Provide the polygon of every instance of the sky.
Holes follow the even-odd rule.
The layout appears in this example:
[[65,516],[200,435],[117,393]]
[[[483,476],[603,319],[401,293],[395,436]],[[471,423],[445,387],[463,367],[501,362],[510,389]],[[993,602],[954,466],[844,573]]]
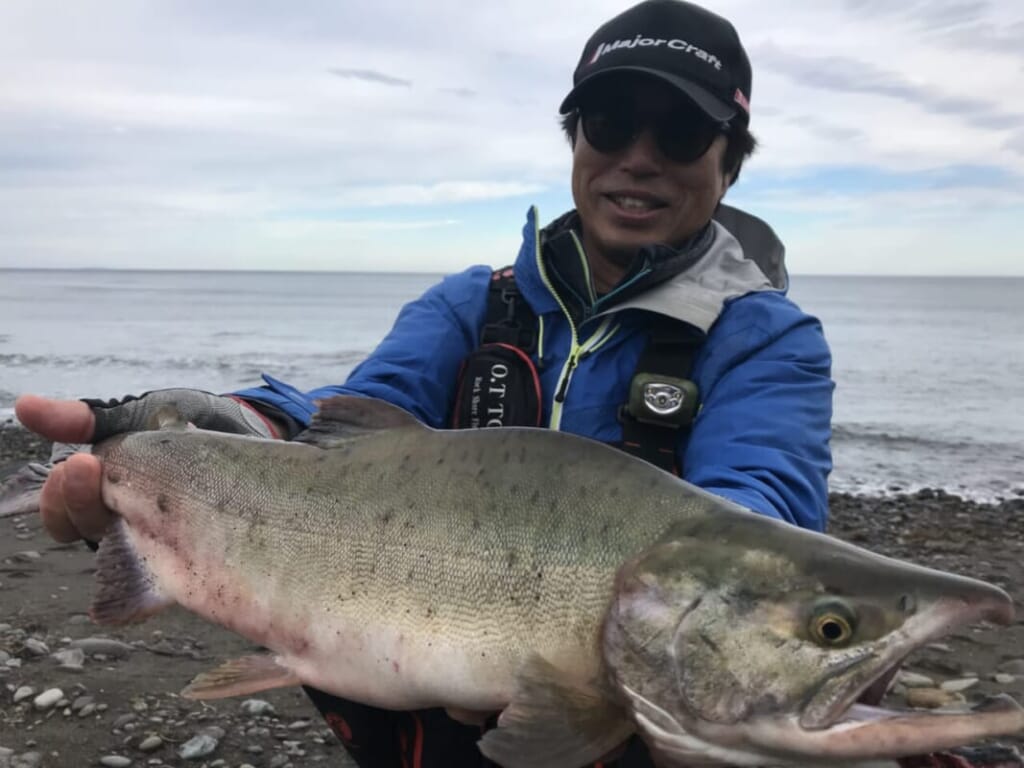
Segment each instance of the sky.
[[[515,258],[525,211],[534,204],[545,222],[570,208],[571,155],[556,114],[585,41],[598,26],[631,4],[606,0],[518,0],[514,3],[467,0],[280,0],[3,0],[0,4],[0,267],[454,271],[473,263],[506,264]],[[753,64],[752,129],[761,146],[725,200],[768,221],[784,241],[792,274],[1024,275],[1024,1],[1012,0],[708,0],[704,5],[734,22]]]

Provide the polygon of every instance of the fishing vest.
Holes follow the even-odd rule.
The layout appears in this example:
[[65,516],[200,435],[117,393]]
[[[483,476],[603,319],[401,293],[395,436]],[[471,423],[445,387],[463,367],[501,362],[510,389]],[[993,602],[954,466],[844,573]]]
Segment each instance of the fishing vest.
[[[461,364],[450,427],[457,429],[514,426],[542,427],[543,404],[540,380],[534,358],[538,342],[538,319],[518,289],[511,266],[494,271],[489,284],[486,315],[478,346]],[[683,472],[675,452],[679,439],[689,431],[699,405],[699,391],[689,376],[699,343],[680,321],[655,315],[648,340],[631,379],[628,398],[618,409],[618,419],[623,428],[622,440],[612,445],[679,476]]]

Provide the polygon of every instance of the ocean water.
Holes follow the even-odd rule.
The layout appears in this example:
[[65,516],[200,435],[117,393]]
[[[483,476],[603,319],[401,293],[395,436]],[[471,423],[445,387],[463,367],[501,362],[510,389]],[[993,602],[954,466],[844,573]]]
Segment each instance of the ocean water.
[[[115,397],[171,385],[226,391],[257,384],[262,371],[304,388],[341,381],[389,329],[400,307],[438,279],[436,275],[334,273],[287,273],[0,270],[0,420],[11,415],[15,396],[27,392],[66,397]],[[833,352],[836,389],[833,447],[836,465],[830,482],[834,490],[878,493],[932,487],[983,500],[1024,493],[1024,279],[793,277],[791,294],[805,309],[821,318]]]

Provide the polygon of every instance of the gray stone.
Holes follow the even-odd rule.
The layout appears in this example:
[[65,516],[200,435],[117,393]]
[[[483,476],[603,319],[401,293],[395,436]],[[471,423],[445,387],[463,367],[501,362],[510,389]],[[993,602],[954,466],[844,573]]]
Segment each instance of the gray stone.
[[122,658],[127,656],[135,650],[134,646],[117,640],[95,637],[89,637],[70,642],[69,647],[80,649],[84,653],[91,656],[97,654],[110,658]]
[[1003,685],[1008,685],[1014,683],[1016,679],[1015,675],[1004,673],[997,673],[993,675],[993,680],[997,683]]
[[21,686],[13,693],[13,703],[17,704],[26,699],[35,695],[35,689],[30,686]]
[[247,699],[241,703],[240,710],[243,714],[251,716],[268,715],[276,713],[274,707],[267,701],[259,699]]
[[178,754],[182,759],[191,760],[197,760],[212,754],[217,748],[219,744],[218,740],[209,734],[205,733],[201,733],[186,741],[178,750]]
[[57,688],[53,688],[47,690],[35,697],[33,701],[33,706],[40,711],[46,711],[54,707],[60,701],[64,698],[63,690]]
[[898,682],[908,688],[935,688],[935,683],[933,679],[925,675],[909,671],[901,671],[898,676]]
[[958,679],[948,680],[941,683],[940,688],[945,691],[956,693],[964,691],[976,685],[979,681],[977,677],[971,677]]
[[157,735],[150,735],[138,744],[138,749],[143,752],[153,752],[163,746],[163,739]]
[[917,708],[936,709],[961,701],[962,697],[957,693],[936,688],[913,688],[908,690],[906,699],[909,706]]
[[71,710],[77,712],[94,701],[93,697],[88,695],[82,695],[75,698],[71,705]]
[[997,666],[997,670],[1000,672],[1017,676],[1024,676],[1024,659],[1014,659],[1003,662]]
[[43,642],[35,638],[29,638],[25,640],[24,645],[25,649],[33,656],[44,656],[50,653],[49,647]]
[[84,652],[81,649],[75,648],[69,648],[53,653],[52,656],[59,664],[62,669],[73,671],[82,671],[85,658]]
[[100,764],[106,768],[127,768],[132,765],[132,760],[126,757],[117,755],[107,755],[100,758]]

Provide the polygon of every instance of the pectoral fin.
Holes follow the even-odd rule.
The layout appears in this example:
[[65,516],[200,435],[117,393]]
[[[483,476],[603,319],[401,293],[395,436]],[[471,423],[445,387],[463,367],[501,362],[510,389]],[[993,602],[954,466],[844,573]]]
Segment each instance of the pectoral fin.
[[301,685],[301,682],[293,671],[279,663],[275,657],[267,655],[252,655],[231,660],[212,670],[196,676],[180,694],[185,698],[200,700],[224,698],[250,694],[269,689]]
[[542,658],[533,656],[521,669],[517,679],[518,687],[515,696],[499,717],[498,727],[487,732],[479,743],[481,751],[487,758],[507,768],[575,768],[590,764],[607,754],[629,737],[634,728],[625,710],[596,685],[571,678]]
[[90,615],[97,624],[118,625],[139,622],[173,604],[173,600],[161,590],[145,559],[141,557],[129,537],[123,520],[116,519],[100,543],[97,555],[96,592],[90,610]]

